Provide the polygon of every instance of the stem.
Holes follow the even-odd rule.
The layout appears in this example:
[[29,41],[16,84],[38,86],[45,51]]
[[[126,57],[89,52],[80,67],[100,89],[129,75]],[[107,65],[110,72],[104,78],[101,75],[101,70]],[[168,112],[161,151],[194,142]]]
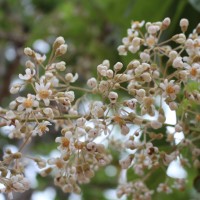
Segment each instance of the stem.
[[7,125],[7,123],[6,122],[2,122],[1,124],[0,122],[0,127],[3,127]]
[[83,88],[75,86],[69,86],[69,89],[72,89],[82,91],[89,93],[93,93],[93,91],[88,89]]
[[[81,117],[80,115],[70,115],[66,114],[66,115],[54,117],[53,121],[54,120],[67,119],[77,119]],[[44,120],[48,120],[48,118],[46,117],[40,117],[42,118],[37,118],[38,123],[39,122]],[[27,122],[35,122],[35,118],[29,118],[28,120],[27,118]],[[21,120],[23,123],[25,120]]]

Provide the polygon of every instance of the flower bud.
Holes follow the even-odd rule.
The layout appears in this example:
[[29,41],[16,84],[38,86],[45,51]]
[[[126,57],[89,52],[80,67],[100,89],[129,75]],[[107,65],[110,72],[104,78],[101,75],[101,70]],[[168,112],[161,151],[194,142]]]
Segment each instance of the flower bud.
[[173,40],[178,43],[180,44],[184,44],[186,40],[186,36],[185,35],[181,33],[181,34],[174,35],[172,38],[172,40]]
[[162,22],[162,24],[161,29],[164,30],[168,28],[171,22],[170,18],[166,17],[168,18],[165,18]]
[[158,129],[162,127],[162,123],[158,121],[151,121],[151,127],[154,129]]
[[181,28],[182,32],[186,32],[188,28],[189,22],[187,19],[184,18],[180,20],[180,24],[179,24]]
[[149,54],[145,52],[141,52],[140,55],[141,60],[144,62],[148,62],[150,59],[150,55]]
[[108,96],[109,99],[111,103],[116,103],[116,102],[118,98],[118,94],[115,92],[110,92]]
[[96,78],[92,77],[93,78],[90,78],[87,82],[88,87],[93,88],[97,87],[97,82]]
[[59,37],[57,37],[53,44],[53,49],[55,50],[61,46],[61,45],[65,43],[65,41],[63,37],[61,36]]
[[127,55],[127,53],[126,49],[124,45],[120,45],[117,49],[119,53],[119,55]]
[[123,65],[121,62],[117,62],[114,66],[114,70],[116,71],[120,71],[122,69]]
[[60,71],[64,71],[66,69],[66,65],[65,67],[66,63],[64,61],[60,61],[62,62],[56,63],[56,69],[58,69]]
[[63,44],[58,47],[60,48],[57,48],[55,54],[56,56],[60,56],[66,53],[67,51],[68,45],[67,44]]
[[171,110],[175,110],[179,107],[178,106],[176,102],[171,102],[170,101],[169,106]]
[[25,55],[29,56],[33,56],[34,55],[34,51],[30,48],[28,47],[27,46],[24,50]]
[[123,135],[127,135],[128,134],[130,130],[128,126],[126,125],[122,125],[121,130],[121,132]]
[[112,77],[113,79],[113,71],[111,70],[107,70],[106,72],[106,76],[111,79]]
[[172,51],[169,52],[169,58],[172,60],[174,60],[178,55],[177,51],[172,50]]
[[179,125],[181,124],[176,124],[175,126],[175,130],[176,132],[180,132],[184,129]]

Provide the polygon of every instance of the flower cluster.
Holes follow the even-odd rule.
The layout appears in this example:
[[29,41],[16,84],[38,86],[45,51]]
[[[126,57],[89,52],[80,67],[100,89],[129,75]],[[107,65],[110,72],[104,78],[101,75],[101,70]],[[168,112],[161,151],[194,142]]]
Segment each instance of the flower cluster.
[[[162,41],[162,34],[170,25],[170,19],[166,17],[163,21],[154,23],[133,21],[131,26],[118,49],[120,55],[135,54],[133,59],[127,66],[118,61],[112,65],[107,59],[97,66],[97,77],[92,77],[87,80],[87,86],[83,88],[75,86],[79,75],[66,72],[67,66],[64,61],[57,62],[57,58],[65,54],[68,48],[63,37],[57,37],[52,46],[52,53],[46,63],[46,55],[41,55],[30,48],[25,48],[24,52],[29,58],[25,65],[25,74],[19,74],[19,78],[25,82],[21,84],[14,84],[10,89],[10,93],[19,95],[9,104],[9,109],[0,108],[0,126],[14,126],[9,134],[10,138],[19,139],[23,141],[17,152],[14,153],[7,149],[3,158],[0,162],[0,183],[4,185],[2,191],[12,196],[12,192],[23,192],[29,188],[28,182],[24,175],[24,160],[28,158],[33,160],[41,170],[41,176],[53,175],[55,185],[61,187],[64,192],[81,193],[80,184],[84,184],[89,182],[99,168],[112,162],[112,156],[108,148],[114,148],[120,151],[119,162],[121,169],[127,172],[131,170],[138,178],[119,184],[117,191],[118,198],[123,195],[130,196],[134,199],[146,200],[151,198],[157,192],[171,193],[173,189],[185,189],[186,177],[175,177],[174,185],[170,187],[167,183],[169,176],[165,175],[156,188],[150,190],[147,180],[159,168],[167,170],[172,162],[177,161],[184,171],[188,166],[200,169],[200,147],[198,146],[200,113],[199,114],[200,102],[200,24],[196,27],[192,33],[187,36],[186,33],[189,23],[187,19],[181,19],[180,24],[181,33],[175,35],[166,41]],[[33,137],[38,137],[48,133],[52,126],[61,133],[55,140],[60,155],[56,157],[52,157],[46,160],[40,158],[24,155],[24,147],[30,143]],[[176,122],[173,124],[167,123],[167,109],[176,114]],[[30,92],[25,96],[21,96],[21,91],[24,86],[30,86]],[[85,99],[87,99],[86,108],[84,112],[80,108]],[[80,98],[75,97],[78,90],[85,94]],[[176,134],[183,134],[182,139],[177,143]],[[168,127],[173,129],[172,133],[168,133]],[[100,98],[92,98],[96,95]],[[187,147],[187,155],[184,153]],[[121,155],[127,156],[121,159]]]

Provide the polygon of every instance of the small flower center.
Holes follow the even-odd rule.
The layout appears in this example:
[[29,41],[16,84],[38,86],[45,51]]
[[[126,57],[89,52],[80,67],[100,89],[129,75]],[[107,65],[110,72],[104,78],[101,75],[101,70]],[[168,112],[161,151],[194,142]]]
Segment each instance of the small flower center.
[[190,73],[192,76],[196,76],[197,74],[197,69],[196,68],[192,68],[190,71]]
[[155,39],[153,38],[149,38],[147,39],[147,43],[150,47],[151,46],[155,45]]
[[61,142],[63,147],[66,148],[69,146],[70,141],[66,138],[62,138]]
[[27,99],[23,102],[23,106],[26,108],[31,108],[33,105],[33,103],[32,99]]
[[45,99],[49,97],[49,91],[47,90],[41,90],[39,93],[39,95],[41,99]]
[[167,85],[166,92],[169,94],[171,94],[175,92],[175,90],[173,86],[169,85],[168,87]]
[[40,125],[40,127],[39,128],[42,133],[44,133],[46,130],[46,126],[44,125]]
[[75,141],[74,147],[78,150],[84,149],[82,148],[86,145],[85,144],[84,142],[77,141],[76,143]]
[[55,163],[58,168],[60,169],[64,167],[64,165],[62,161],[60,160],[56,160],[56,163]]

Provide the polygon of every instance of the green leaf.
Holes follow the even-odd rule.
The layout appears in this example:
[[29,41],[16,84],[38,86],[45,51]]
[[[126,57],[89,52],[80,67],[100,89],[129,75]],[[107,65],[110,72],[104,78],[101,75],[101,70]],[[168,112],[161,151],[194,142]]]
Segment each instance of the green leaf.
[[177,115],[180,116],[183,114],[181,113],[185,111],[185,109],[187,109],[190,104],[190,101],[188,99],[184,99],[180,104],[177,110]]
[[195,9],[199,12],[200,12],[200,1],[198,0],[189,0],[189,2],[193,7]]
[[190,81],[192,82],[187,82],[189,83],[185,86],[184,90],[185,88],[185,91],[192,92],[196,90],[199,90],[200,86],[200,82],[199,84],[197,81]]
[[195,189],[200,193],[200,175],[198,175],[194,180],[193,184]]

